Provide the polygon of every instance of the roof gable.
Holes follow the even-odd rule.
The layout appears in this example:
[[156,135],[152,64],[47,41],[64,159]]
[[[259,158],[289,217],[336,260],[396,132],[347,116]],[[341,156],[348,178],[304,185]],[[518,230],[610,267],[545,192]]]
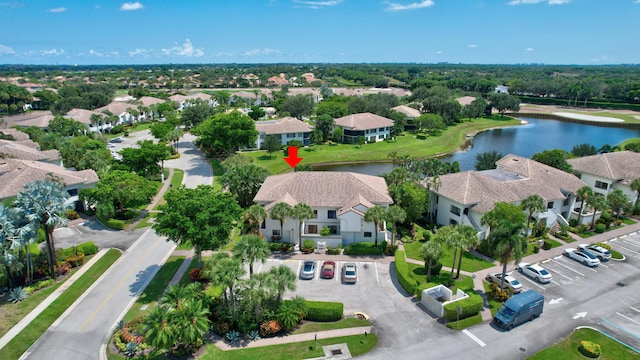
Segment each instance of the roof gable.
[[382,127],[390,127],[394,124],[393,120],[375,114],[369,113],[360,113],[358,114],[353,114],[343,117],[335,119],[335,124],[342,127],[353,130],[363,130],[374,129]]
[[627,151],[607,153],[571,159],[566,161],[572,166],[575,171],[601,177],[615,181],[619,181],[623,184],[628,185],[635,179],[640,178],[640,153]]
[[272,134],[280,134],[302,132],[309,132],[313,131],[314,127],[304,122],[292,117],[286,117],[275,120],[259,121],[255,122],[256,130],[261,133]]

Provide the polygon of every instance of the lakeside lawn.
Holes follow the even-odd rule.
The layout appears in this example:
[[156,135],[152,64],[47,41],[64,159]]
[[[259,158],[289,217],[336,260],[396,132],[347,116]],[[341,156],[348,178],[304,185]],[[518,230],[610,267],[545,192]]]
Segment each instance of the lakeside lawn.
[[[439,136],[429,137],[425,140],[417,139],[415,134],[406,133],[402,136],[398,136],[395,142],[378,142],[374,144],[367,144],[360,146],[352,144],[322,145],[315,145],[302,149],[298,154],[303,160],[300,165],[329,163],[352,162],[377,162],[390,161],[388,154],[395,151],[398,156],[407,155],[414,157],[425,157],[443,155],[457,150],[468,135],[492,128],[520,125],[520,120],[505,117],[495,119],[483,118],[475,119],[458,124],[447,129]],[[289,166],[283,159],[283,154],[279,152],[268,155],[266,151],[251,151],[242,153],[253,158],[256,165],[262,166],[270,170],[273,175],[291,170]]]
[[582,340],[591,341],[601,345],[602,353],[599,360],[638,359],[640,355],[629,348],[614,340],[592,329],[587,328],[575,329],[572,334],[560,342],[540,352],[529,358],[529,360],[574,360],[587,359],[577,351]]

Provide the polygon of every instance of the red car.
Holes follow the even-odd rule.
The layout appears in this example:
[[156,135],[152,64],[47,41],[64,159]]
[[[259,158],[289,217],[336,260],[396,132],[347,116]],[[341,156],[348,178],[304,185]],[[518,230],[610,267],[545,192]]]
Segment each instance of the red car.
[[331,261],[325,261],[322,266],[321,269],[321,277],[325,279],[332,279],[334,276],[335,266],[335,262]]

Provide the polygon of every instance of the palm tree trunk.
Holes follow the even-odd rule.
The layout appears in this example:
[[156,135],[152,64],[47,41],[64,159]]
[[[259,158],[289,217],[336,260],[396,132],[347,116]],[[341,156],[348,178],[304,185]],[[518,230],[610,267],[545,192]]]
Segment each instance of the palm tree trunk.
[[250,278],[252,277],[253,273],[253,261],[250,261],[249,266],[249,270]]
[[593,212],[591,227],[593,229],[595,225],[595,223],[596,209],[594,207]]
[[199,246],[196,246],[195,249],[194,249],[197,255],[198,264],[198,268],[202,268],[201,254],[201,250]]
[[462,246],[460,249],[460,254],[458,260],[458,266],[456,275],[456,279],[460,278],[461,264],[464,251],[464,249]]
[[376,222],[374,222],[375,232],[375,238],[374,247],[377,247],[378,243],[378,223]]
[[506,272],[507,266],[508,261],[505,261],[503,265],[502,275],[500,288],[502,292],[503,290],[504,292],[504,281],[506,276]]
[[451,280],[453,279],[453,275],[455,268],[457,253],[457,249],[454,249],[454,256],[451,270],[450,279]]
[[45,225],[44,228],[45,232],[45,236],[48,253],[49,263],[50,276],[54,279],[56,278],[55,269],[55,248],[54,246],[52,232],[50,234],[49,230],[49,226]]
[[580,209],[579,210],[578,221],[578,225],[582,224],[581,223],[581,218],[583,207],[583,205],[584,199],[581,203]]
[[426,273],[427,281],[431,280],[430,279],[432,262],[432,258],[429,258],[428,264],[427,275]]

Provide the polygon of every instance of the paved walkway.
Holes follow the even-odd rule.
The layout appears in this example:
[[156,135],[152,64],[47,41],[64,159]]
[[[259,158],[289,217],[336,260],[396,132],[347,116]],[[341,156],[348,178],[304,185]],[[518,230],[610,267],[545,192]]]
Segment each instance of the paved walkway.
[[8,331],[0,340],[0,350],[24,329],[39,315],[79,278],[99,260],[103,255],[107,253],[109,249],[102,249],[97,253],[77,271],[59,287],[21,320]]
[[161,188],[151,202],[145,209],[139,217],[124,230],[127,231],[133,231],[136,227],[149,213],[153,212],[157,212],[155,208],[162,199],[163,199],[164,195],[172,185],[171,186],[171,181],[174,174],[174,168],[168,168],[169,172],[168,177],[164,182]]

